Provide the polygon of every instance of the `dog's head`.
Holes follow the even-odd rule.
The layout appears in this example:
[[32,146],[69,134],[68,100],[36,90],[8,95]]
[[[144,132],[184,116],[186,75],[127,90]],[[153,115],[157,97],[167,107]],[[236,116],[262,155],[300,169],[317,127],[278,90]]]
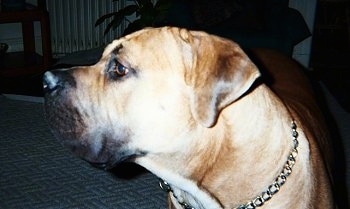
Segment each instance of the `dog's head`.
[[103,164],[110,167],[123,160],[133,157],[141,157],[153,153],[172,153],[179,149],[183,149],[200,128],[210,128],[215,126],[221,111],[244,94],[259,75],[257,68],[234,42],[204,33],[176,28],[165,27],[163,28],[145,29],[114,41],[107,46],[100,61],[93,66],[54,70],[46,72],[44,76],[45,108],[47,119],[54,134],[73,150],[76,154],[90,162]]

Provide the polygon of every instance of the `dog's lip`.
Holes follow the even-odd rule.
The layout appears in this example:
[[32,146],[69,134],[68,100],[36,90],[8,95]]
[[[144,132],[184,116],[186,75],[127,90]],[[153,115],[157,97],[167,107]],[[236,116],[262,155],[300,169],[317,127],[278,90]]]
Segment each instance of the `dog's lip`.
[[111,163],[101,163],[93,162],[89,162],[90,164],[91,165],[96,168],[104,170],[108,170],[113,168],[114,167],[116,166],[109,164]]
[[137,154],[132,154],[134,155],[124,156],[116,161],[112,161],[112,160],[104,162],[94,162],[86,160],[84,161],[86,161],[94,167],[99,169],[106,170],[110,170],[117,166],[119,163],[127,161],[130,162],[132,162],[134,158],[138,156]]
[[112,162],[114,161],[100,162],[93,162],[86,160],[84,161],[86,161],[93,167],[107,171],[112,169],[117,166],[120,162],[123,162],[121,161],[116,161]]

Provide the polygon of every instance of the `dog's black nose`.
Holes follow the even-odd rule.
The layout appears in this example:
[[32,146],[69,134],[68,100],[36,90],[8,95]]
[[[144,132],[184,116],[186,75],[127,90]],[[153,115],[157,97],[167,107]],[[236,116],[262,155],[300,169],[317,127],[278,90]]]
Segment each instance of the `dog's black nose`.
[[57,91],[55,90],[63,89],[69,86],[71,87],[76,85],[72,75],[71,74],[70,70],[65,69],[61,69],[59,70],[47,71],[43,76],[43,88],[45,93],[51,93]]
[[43,79],[43,87],[44,91],[49,93],[55,90],[59,84],[60,83],[59,79],[55,74],[50,71],[48,71],[44,74]]

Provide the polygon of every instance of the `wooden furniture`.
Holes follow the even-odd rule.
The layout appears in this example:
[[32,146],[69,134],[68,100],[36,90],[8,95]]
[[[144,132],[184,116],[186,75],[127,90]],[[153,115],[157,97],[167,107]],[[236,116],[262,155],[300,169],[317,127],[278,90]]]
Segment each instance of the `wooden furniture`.
[[[45,0],[38,0],[38,6],[33,8],[28,9],[21,11],[0,11],[0,23],[13,23],[20,22],[22,26],[23,48],[24,48],[23,52],[16,52],[8,53],[1,55],[0,60],[0,77],[8,77],[29,75],[38,74],[45,71],[50,65],[52,61],[52,56],[50,36],[50,31],[49,16],[46,7]],[[42,57],[37,53],[35,47],[34,24],[37,20],[40,24],[41,28],[42,50]]]

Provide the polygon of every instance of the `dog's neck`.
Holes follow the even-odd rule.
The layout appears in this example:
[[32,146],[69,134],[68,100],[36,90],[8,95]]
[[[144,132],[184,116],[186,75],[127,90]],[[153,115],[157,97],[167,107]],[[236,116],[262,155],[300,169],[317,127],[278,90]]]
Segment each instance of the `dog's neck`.
[[[298,133],[296,129],[297,127],[294,120],[291,124],[291,136],[294,145],[291,151],[289,156],[288,156],[285,164],[281,170],[281,172],[275,179],[272,184],[268,186],[266,191],[263,192],[250,201],[249,201],[234,208],[241,209],[246,209],[259,207],[264,205],[264,203],[270,200],[280,189],[285,183],[287,179],[291,174],[294,166],[296,162],[296,158],[298,154],[298,150],[297,149],[299,144],[298,139]],[[182,207],[185,209],[196,209],[189,202],[193,201],[197,205],[196,201],[193,197],[182,190],[177,188],[175,191],[170,184],[162,179],[159,179],[159,185],[161,189],[168,193],[171,193],[173,201],[178,203]]]
[[[259,88],[251,93],[261,95],[257,97],[251,96],[238,101],[222,112],[217,125],[209,130],[201,130],[202,134],[194,144],[189,145],[197,148],[195,153],[181,153],[182,158],[175,158],[141,159],[137,162],[170,184],[176,198],[172,198],[179,208],[183,208],[179,203],[185,203],[197,209],[204,208],[233,208],[250,201],[266,190],[280,173],[294,145],[291,138],[291,130],[290,123],[292,119],[289,112],[279,100],[276,101],[272,93],[266,93],[266,88],[261,92]],[[225,129],[218,129],[214,127],[225,127]],[[199,150],[197,146],[206,147]],[[204,136],[208,137],[206,139],[200,138]]]

